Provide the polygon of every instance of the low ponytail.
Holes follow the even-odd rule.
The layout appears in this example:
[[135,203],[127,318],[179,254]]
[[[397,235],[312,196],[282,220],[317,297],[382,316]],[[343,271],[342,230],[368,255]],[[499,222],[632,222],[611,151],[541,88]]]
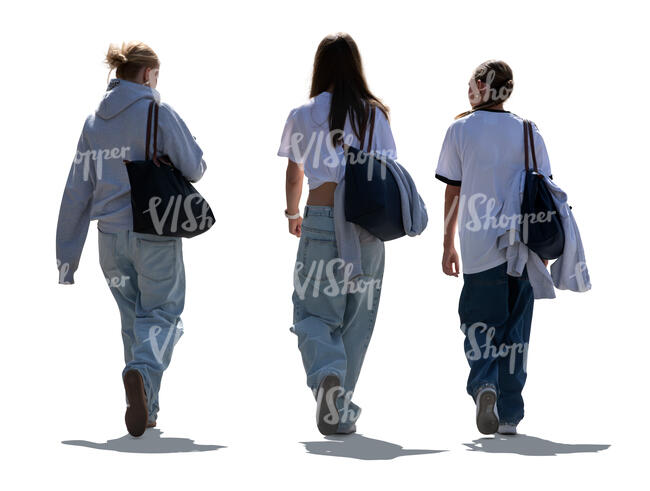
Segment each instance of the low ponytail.
[[486,109],[505,102],[510,96],[514,88],[513,73],[511,68],[506,62],[498,60],[488,60],[477,67],[473,72],[472,79],[475,82],[480,81],[486,85],[486,91],[482,98],[482,102],[472,107],[472,109],[457,115],[455,120],[466,116],[477,110]]

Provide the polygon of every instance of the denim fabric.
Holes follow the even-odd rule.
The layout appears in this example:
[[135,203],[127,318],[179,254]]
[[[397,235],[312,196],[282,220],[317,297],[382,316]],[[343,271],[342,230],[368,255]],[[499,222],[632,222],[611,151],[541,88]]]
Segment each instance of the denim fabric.
[[524,402],[521,394],[526,380],[526,364],[534,301],[532,289],[525,268],[520,278],[507,275],[507,263],[482,272],[471,274],[464,274],[464,284],[459,303],[459,312],[462,330],[465,335],[465,351],[470,367],[470,373],[467,384],[467,392],[475,399],[478,392],[485,387],[492,387],[498,392],[497,407],[501,423],[516,424],[524,417]]
[[294,274],[294,324],[290,330],[298,336],[298,345],[307,377],[307,384],[315,394],[322,379],[329,374],[337,374],[346,393],[336,401],[341,417],[340,429],[353,424],[361,409],[349,400],[355,388],[359,374],[373,331],[379,303],[384,266],[384,242],[373,240],[361,240],[362,263],[364,274],[350,281],[351,267],[346,271],[338,254],[335,234],[333,208],[321,206],[306,206]]
[[182,243],[180,238],[163,237],[126,231],[108,233],[98,230],[100,265],[120,311],[125,363],[123,374],[130,369],[137,369],[142,376],[147,397],[150,423],[156,421],[159,405],[158,396],[163,372],[169,365],[174,347],[183,332],[180,316],[184,307],[185,291],[185,275],[182,254]]

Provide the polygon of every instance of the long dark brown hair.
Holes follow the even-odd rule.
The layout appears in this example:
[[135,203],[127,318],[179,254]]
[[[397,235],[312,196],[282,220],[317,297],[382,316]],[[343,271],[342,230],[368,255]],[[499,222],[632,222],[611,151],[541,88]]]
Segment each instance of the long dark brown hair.
[[510,96],[514,87],[513,74],[512,70],[506,62],[499,60],[489,60],[480,64],[474,71],[472,75],[472,80],[476,81],[480,81],[488,85],[489,97],[479,104],[475,106],[469,111],[459,114],[456,119],[463,117],[477,110],[489,108],[500,104],[506,101]]
[[342,133],[348,115],[353,131],[360,141],[365,133],[369,118],[369,113],[372,106],[379,108],[388,119],[389,109],[379,99],[370,92],[364,75],[360,53],[355,42],[348,33],[338,33],[325,37],[320,43],[315,54],[310,96],[313,97],[325,91],[331,90],[332,94],[329,118],[329,127],[332,134],[332,143],[335,145],[342,142]]

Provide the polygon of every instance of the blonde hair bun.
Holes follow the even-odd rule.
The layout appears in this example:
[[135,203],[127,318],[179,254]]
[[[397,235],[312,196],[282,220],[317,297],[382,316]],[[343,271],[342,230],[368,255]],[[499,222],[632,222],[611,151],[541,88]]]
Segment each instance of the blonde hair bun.
[[111,43],[106,54],[105,61],[111,71],[115,68],[117,77],[131,80],[142,67],[159,68],[160,62],[155,52],[147,45],[138,41],[131,41],[120,46]]
[[111,44],[106,55],[106,62],[111,69],[116,69],[123,64],[128,62],[128,58],[124,53],[124,43],[121,48],[114,44]]

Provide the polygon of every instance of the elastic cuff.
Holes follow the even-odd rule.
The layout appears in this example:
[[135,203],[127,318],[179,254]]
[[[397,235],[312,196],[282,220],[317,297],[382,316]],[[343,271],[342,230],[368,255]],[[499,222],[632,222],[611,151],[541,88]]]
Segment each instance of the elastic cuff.
[[59,271],[59,278],[58,283],[62,285],[70,285],[75,283],[74,278],[74,273],[72,272],[67,272],[67,273]]

